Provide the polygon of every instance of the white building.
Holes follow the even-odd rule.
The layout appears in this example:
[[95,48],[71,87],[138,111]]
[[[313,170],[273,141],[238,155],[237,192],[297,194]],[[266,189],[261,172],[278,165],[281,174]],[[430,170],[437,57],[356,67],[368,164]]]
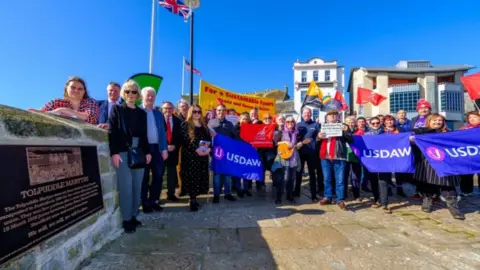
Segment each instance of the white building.
[[[432,66],[429,61],[423,60],[414,60],[409,61],[400,61],[396,66],[382,67],[373,67],[351,68],[348,89],[350,96],[349,101],[349,105],[351,112],[358,112],[359,115],[370,116],[391,114],[394,115],[401,109],[407,111],[407,117],[411,118],[416,115],[416,106],[418,99],[423,98],[430,102],[433,108],[432,112],[438,112],[446,117],[447,125],[451,128],[457,128],[463,124],[465,109],[465,104],[468,103],[464,96],[464,89],[460,79],[466,72],[475,67],[468,65],[456,65]],[[374,106],[369,103],[360,107],[356,102],[358,87],[370,89],[388,98],[378,106]]]
[[[294,78],[294,109],[301,114],[300,110],[311,80],[312,81],[313,79],[322,90],[324,95],[330,95],[334,98],[335,90],[339,90],[343,95],[344,91],[344,66],[339,66],[336,60],[330,61],[326,61],[318,57],[314,57],[305,62],[296,61],[293,66]],[[323,121],[326,112],[320,112],[318,109],[312,108],[314,121],[319,117]]]

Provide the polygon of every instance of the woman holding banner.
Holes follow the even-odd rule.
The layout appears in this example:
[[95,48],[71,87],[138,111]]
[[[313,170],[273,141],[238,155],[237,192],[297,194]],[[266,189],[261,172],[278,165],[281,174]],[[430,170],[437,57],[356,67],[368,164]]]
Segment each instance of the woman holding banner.
[[[251,180],[247,180],[236,177],[232,177],[232,181],[235,188],[237,192],[237,196],[240,198],[244,198],[245,194],[251,198],[252,194],[249,190],[249,186],[248,183]],[[235,132],[242,141],[243,141],[240,136],[241,126],[241,125],[245,123],[246,124],[250,123],[250,119],[249,114],[248,112],[242,112],[239,117],[239,121],[235,124],[234,129]],[[242,185],[242,181],[243,183],[243,188]]]
[[[445,198],[448,209],[453,217],[461,220],[465,219],[464,215],[460,211],[458,207],[457,194],[455,186],[459,179],[459,176],[451,176],[439,177],[426,158],[422,154],[415,157],[415,172],[414,176],[417,186],[417,190],[423,198],[422,209],[425,212],[430,213],[432,210],[433,196],[437,193],[440,188],[441,192],[441,195]],[[415,128],[413,133],[417,135],[431,133],[448,132],[446,125],[445,117],[436,113],[434,114],[430,114],[425,120],[425,128]],[[414,137],[411,138],[414,144]]]
[[[391,173],[369,173],[369,178],[371,183],[372,191],[374,198],[374,203],[371,208],[382,208],[386,214],[391,214],[392,212],[388,205],[388,186],[391,181],[392,175]],[[385,128],[382,128],[382,123],[379,117],[372,117],[370,123],[370,127],[369,131],[364,134],[367,135],[378,135],[385,134]],[[393,132],[394,131],[388,128],[389,132]]]
[[197,105],[193,105],[188,109],[187,118],[182,124],[182,136],[181,159],[182,168],[181,172],[182,186],[182,190],[190,196],[190,210],[194,212],[198,210],[200,205],[196,199],[197,196],[203,194],[207,194],[209,190],[209,155],[211,151],[211,146],[212,140],[211,135],[203,117],[201,107]]
[[[474,187],[474,175],[462,175],[460,184],[461,194],[463,196],[469,196],[473,193]],[[480,113],[477,111],[472,111],[467,113],[466,117],[467,125],[464,126],[459,129],[462,130],[473,128],[477,128],[480,127]]]

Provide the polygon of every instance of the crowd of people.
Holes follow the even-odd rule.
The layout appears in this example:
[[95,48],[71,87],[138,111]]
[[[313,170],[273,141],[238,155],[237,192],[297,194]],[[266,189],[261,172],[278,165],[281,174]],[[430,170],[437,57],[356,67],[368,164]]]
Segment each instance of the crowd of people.
[[[217,106],[213,115],[209,115],[199,106],[180,101],[176,105],[165,100],[160,107],[155,107],[156,91],[150,87],[141,88],[134,80],[128,80],[122,85],[112,82],[107,85],[108,100],[96,101],[89,96],[85,82],[80,77],[70,77],[64,87],[64,98],[51,100],[42,109],[30,111],[56,114],[79,119],[108,131],[109,144],[112,163],[117,173],[120,206],[125,233],[133,233],[141,223],[136,219],[140,205],[143,212],[162,211],[160,200],[164,173],[167,180],[167,201],[178,202],[180,197],[189,195],[189,211],[198,211],[201,206],[197,200],[198,195],[209,193],[210,173],[210,154],[213,139],[218,133],[241,141],[240,130],[243,123],[260,124],[275,124],[273,147],[257,149],[265,172],[269,171],[276,193],[275,204],[281,204],[283,197],[290,203],[296,203],[295,199],[301,195],[301,187],[305,164],[308,169],[309,190],[312,202],[326,205],[334,203],[342,210],[348,210],[347,200],[350,183],[353,200],[361,202],[367,200],[361,197],[361,190],[373,193],[372,208],[379,208],[388,214],[393,213],[388,203],[394,188],[398,196],[406,196],[401,184],[408,182],[416,185],[417,191],[414,197],[422,200],[422,211],[431,212],[433,203],[443,198],[452,216],[457,219],[465,218],[458,206],[457,186],[464,197],[472,194],[474,186],[473,175],[439,177],[415,145],[415,135],[438,132],[449,132],[444,116],[431,112],[432,107],[424,98],[418,101],[417,116],[407,120],[406,111],[400,110],[396,116],[380,115],[369,118],[350,116],[346,117],[341,136],[328,138],[321,130],[322,123],[341,123],[340,114],[335,111],[327,112],[325,119],[313,120],[311,108],[303,108],[301,121],[289,116],[265,114],[261,120],[257,109],[240,113],[238,123],[231,123],[226,117],[233,112],[222,103]],[[416,172],[412,174],[402,173],[371,173],[358,161],[349,146],[355,135],[374,136],[410,132]],[[232,202],[252,195],[253,182],[258,192],[265,192],[265,182],[253,181],[213,173],[213,204],[219,203],[223,188],[224,199]],[[467,112],[465,129],[480,127],[480,116],[478,111]],[[145,166],[136,167],[131,164],[135,150],[144,155]],[[285,158],[277,153],[277,147],[281,144],[294,152]]]

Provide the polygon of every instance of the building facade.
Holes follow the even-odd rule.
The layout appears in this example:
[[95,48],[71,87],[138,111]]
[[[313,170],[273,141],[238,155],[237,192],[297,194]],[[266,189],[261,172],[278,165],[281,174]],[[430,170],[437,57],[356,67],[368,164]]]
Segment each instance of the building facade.
[[[296,61],[293,66],[294,80],[294,110],[300,113],[301,106],[311,81],[314,80],[321,89],[324,95],[329,95],[334,97],[335,93],[335,90],[339,90],[343,95],[344,91],[344,66],[339,66],[336,60],[330,61],[326,61],[318,57],[314,57],[304,62]],[[313,116],[314,120],[317,120],[317,118],[324,119],[325,112],[320,112],[318,109],[312,108]]]
[[[374,116],[380,114],[395,114],[401,109],[407,111],[407,117],[411,118],[416,115],[416,106],[417,102],[420,98],[424,98],[432,104],[432,112],[438,112],[446,117],[449,128],[458,128],[463,122],[465,110],[465,104],[464,89],[461,83],[460,79],[466,72],[475,67],[467,65],[432,66],[429,61],[423,60],[416,60],[414,61],[400,61],[396,66],[388,67],[364,67],[351,69],[348,88],[349,96],[349,106],[352,113],[356,112],[360,115],[367,116]],[[388,98],[378,106],[374,106],[369,103],[361,106],[356,103],[358,87],[370,89]]]

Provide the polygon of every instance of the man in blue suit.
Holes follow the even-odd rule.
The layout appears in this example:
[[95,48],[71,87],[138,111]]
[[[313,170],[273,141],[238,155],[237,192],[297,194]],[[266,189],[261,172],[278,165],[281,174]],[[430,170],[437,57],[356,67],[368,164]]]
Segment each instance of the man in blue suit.
[[113,105],[117,104],[121,104],[123,101],[120,97],[120,90],[121,88],[119,84],[115,82],[110,82],[107,86],[107,90],[108,98],[109,99],[105,100],[98,101],[99,110],[100,112],[98,124],[98,127],[105,129],[108,129],[108,120],[111,109]]
[[[160,111],[154,109],[154,104],[156,96],[156,92],[154,88],[150,87],[146,87],[141,90],[143,107],[147,113],[147,136],[152,156],[152,161],[146,166],[142,187],[142,192],[141,196],[143,212],[145,213],[149,213],[153,211],[162,211],[163,209],[160,205],[160,200],[163,178],[164,162],[168,157],[167,140],[165,126],[165,119],[163,115]],[[152,173],[151,183],[150,180],[150,170]]]

